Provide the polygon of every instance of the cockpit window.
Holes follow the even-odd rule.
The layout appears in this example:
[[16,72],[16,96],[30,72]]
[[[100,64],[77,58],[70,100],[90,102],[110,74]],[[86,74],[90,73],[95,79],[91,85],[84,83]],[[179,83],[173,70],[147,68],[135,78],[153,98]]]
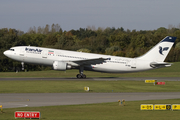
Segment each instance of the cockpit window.
[[14,51],[14,49],[9,49],[12,51]]

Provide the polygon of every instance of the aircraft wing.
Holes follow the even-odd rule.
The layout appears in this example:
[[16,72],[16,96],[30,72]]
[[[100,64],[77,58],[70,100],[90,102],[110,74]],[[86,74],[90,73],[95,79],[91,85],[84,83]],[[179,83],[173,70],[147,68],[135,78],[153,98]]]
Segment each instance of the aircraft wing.
[[104,62],[106,62],[104,61],[109,59],[107,58],[96,58],[92,59],[88,59],[75,61],[71,61],[79,65],[89,65],[102,64]]
[[149,64],[151,65],[150,66],[154,68],[167,67],[171,66],[173,64],[171,63],[162,62],[162,63],[153,62]]

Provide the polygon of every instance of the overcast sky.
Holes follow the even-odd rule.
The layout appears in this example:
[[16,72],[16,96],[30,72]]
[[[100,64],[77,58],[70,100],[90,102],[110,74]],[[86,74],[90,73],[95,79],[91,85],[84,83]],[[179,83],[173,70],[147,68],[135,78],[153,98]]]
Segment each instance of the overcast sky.
[[39,26],[44,27],[48,24],[50,25],[55,24],[59,24],[63,30],[67,30],[67,31],[72,29],[76,30],[80,28],[87,28],[87,26],[95,26],[96,28],[100,27],[104,28],[109,27],[113,27],[118,28],[122,27],[126,30],[127,29],[134,30],[132,29],[141,30],[153,30],[162,27],[168,28],[168,25],[174,25],[176,28],[180,23],[180,0],[0,0],[0,28],[13,28],[27,32],[29,28],[35,26],[37,29]]

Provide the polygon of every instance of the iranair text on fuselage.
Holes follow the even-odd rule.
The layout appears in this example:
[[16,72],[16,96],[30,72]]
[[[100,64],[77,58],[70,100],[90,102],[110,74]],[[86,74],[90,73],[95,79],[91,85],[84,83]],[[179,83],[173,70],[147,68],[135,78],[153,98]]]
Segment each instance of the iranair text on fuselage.
[[44,51],[40,49],[28,48],[26,46],[25,51],[28,53],[41,54],[41,52]]

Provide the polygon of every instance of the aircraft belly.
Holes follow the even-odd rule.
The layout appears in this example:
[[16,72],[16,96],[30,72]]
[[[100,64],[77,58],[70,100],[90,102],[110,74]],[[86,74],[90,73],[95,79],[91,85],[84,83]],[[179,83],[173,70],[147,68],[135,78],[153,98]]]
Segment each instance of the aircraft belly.
[[107,63],[95,65],[90,66],[85,68],[85,69],[95,71],[102,72],[117,73],[123,73],[136,72],[146,70],[148,70],[153,69],[149,66],[149,62],[150,61],[146,62],[140,61],[142,62],[137,62],[135,67],[133,64],[133,66],[124,64],[116,63]]
[[120,64],[116,64],[112,63],[113,64],[106,63],[105,64],[101,64],[93,66],[92,65],[92,70],[95,71],[104,72],[117,73],[121,73],[126,71],[126,69],[125,65]]

